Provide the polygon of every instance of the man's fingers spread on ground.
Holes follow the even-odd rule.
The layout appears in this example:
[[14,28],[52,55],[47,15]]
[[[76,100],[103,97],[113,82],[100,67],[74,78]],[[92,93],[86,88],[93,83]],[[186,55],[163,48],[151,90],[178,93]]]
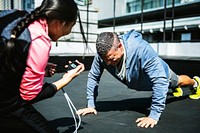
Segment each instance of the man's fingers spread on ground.
[[79,109],[76,113],[79,115],[84,115],[82,116],[89,114],[95,114],[96,116],[97,112],[94,108],[86,108],[84,109]]
[[140,127],[142,123],[140,122],[136,125],[139,127]]
[[86,112],[85,111],[84,109],[79,109],[77,112],[77,114],[82,115]]
[[145,126],[145,128],[148,128],[150,124],[147,123]]
[[94,114],[97,115],[97,111],[95,109]]
[[143,122],[140,127],[145,127],[146,123]]
[[156,124],[157,126],[157,122],[151,124],[151,128],[153,128]]
[[139,118],[134,122],[139,122],[143,120],[143,118]]
[[83,116],[89,113],[86,112],[84,112],[80,114],[83,115]]
[[76,112],[79,116],[80,115],[83,113],[82,109],[81,109]]
[[153,128],[155,124],[151,124],[151,126],[149,127]]

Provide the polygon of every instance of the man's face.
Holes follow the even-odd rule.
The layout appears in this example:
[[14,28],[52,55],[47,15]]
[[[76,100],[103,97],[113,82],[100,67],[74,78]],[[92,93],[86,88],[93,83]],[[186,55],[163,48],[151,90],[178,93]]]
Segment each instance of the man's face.
[[103,57],[102,55],[102,58],[105,62],[107,65],[117,66],[117,65],[122,57],[123,55],[123,49],[122,44],[120,44],[116,47],[112,47]]

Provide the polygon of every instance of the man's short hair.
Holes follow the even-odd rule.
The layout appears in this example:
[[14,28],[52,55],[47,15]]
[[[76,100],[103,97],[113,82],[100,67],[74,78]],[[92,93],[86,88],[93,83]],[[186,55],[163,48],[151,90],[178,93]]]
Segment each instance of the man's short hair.
[[96,44],[97,53],[101,56],[105,55],[111,48],[114,41],[114,34],[111,32],[103,32],[100,34],[99,35],[97,39]]

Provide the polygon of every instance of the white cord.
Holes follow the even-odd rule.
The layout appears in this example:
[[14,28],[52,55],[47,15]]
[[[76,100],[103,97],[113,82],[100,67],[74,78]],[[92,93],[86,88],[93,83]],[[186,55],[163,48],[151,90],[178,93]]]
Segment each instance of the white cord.
[[79,128],[81,123],[81,119],[80,115],[77,114],[79,121],[77,125],[77,123],[75,115],[73,111],[73,108],[76,113],[77,111],[77,110],[73,104],[71,100],[67,94],[62,87],[62,90],[63,92],[69,107],[75,122],[75,129],[74,133],[77,133],[78,129]]

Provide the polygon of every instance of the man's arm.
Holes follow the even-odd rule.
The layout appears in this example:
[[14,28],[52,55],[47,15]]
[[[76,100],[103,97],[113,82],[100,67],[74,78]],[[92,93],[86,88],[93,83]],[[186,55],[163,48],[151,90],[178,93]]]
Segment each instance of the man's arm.
[[77,111],[77,114],[82,115],[88,114],[90,113],[97,114],[96,110],[95,109],[95,104],[98,93],[98,90],[100,78],[103,72],[103,67],[102,62],[98,54],[95,55],[97,56],[95,56],[90,70],[88,75],[87,88],[87,99],[88,101],[87,108],[81,109]]
[[168,89],[169,82],[168,81],[168,77],[165,69],[163,65],[167,65],[165,64],[163,64],[162,60],[158,57],[156,52],[152,49],[150,45],[146,45],[142,50],[141,60],[143,68],[145,72],[150,79],[152,83],[152,101],[151,110],[149,115],[150,116],[137,119],[136,122],[138,122],[138,126],[143,127],[154,127],[154,125],[156,125],[159,120],[161,114],[165,107],[165,105]]
[[150,117],[158,121],[162,112],[163,111],[165,107],[165,103],[167,95],[169,83],[168,80],[168,75],[167,72],[169,71],[164,69],[169,67],[164,67],[164,65],[166,65],[157,55],[150,45],[145,48],[147,54],[143,55],[144,59],[143,64],[144,62],[144,69],[147,74],[149,77],[152,83],[152,101],[151,110],[149,116]]

